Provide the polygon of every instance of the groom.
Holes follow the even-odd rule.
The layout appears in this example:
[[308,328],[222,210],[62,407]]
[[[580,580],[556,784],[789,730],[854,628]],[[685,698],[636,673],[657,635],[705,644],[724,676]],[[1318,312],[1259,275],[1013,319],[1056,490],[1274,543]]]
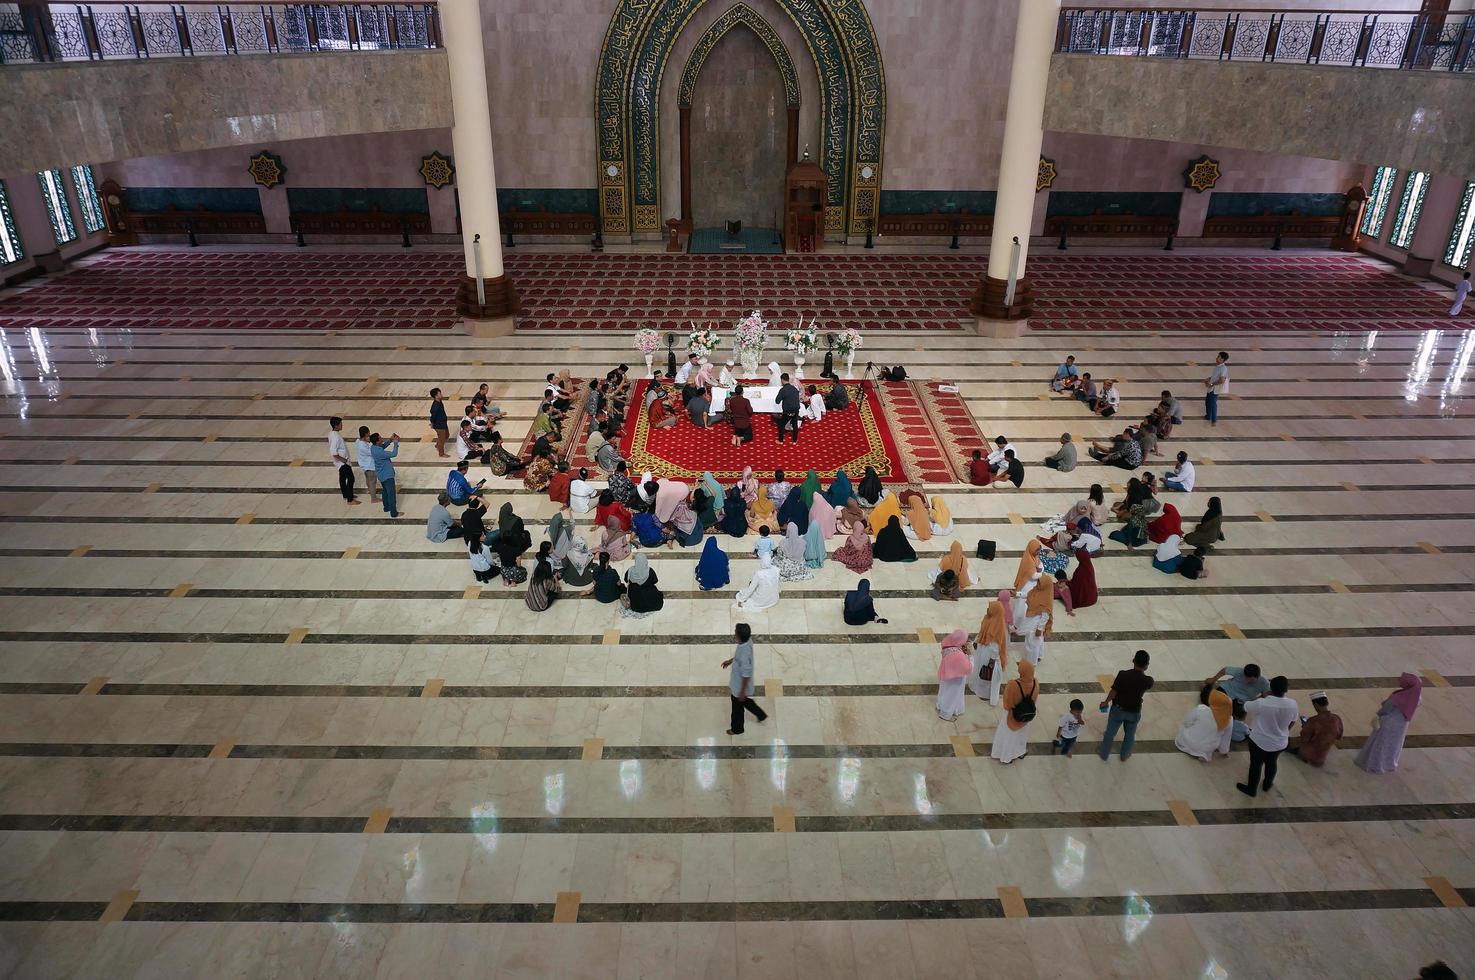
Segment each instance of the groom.
[[780,379],[782,383],[776,398],[779,410],[777,417],[778,433],[778,443],[783,444],[785,432],[792,432],[794,444],[797,444],[799,433],[799,415],[803,402],[803,398],[797,387],[792,384],[788,373],[783,373]]

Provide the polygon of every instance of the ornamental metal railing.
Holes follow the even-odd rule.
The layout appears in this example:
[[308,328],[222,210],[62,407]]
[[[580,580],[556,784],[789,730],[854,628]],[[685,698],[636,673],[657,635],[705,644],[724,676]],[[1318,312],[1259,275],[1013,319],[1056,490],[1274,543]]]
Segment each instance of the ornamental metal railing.
[[1368,11],[1297,11],[1266,8],[1199,8],[1195,9],[1085,8],[1063,8],[1057,31],[1056,52],[1225,61],[1251,61],[1393,69],[1466,72],[1475,70],[1475,14]]
[[440,48],[441,36],[436,5],[428,3],[378,3],[308,4],[292,3],[220,4],[188,0],[166,4],[73,4],[28,2],[0,4],[0,65],[172,57]]

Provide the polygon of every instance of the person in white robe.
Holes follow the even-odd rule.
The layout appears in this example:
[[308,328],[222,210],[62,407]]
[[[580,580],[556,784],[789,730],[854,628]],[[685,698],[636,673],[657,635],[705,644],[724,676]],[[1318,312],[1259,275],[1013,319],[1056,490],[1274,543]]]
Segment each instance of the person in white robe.
[[1200,702],[1188,711],[1175,738],[1175,747],[1207,764],[1216,752],[1227,756],[1230,751],[1233,725],[1232,720],[1232,701],[1226,693],[1216,688],[1212,682],[1206,682],[1200,690]]
[[580,468],[578,477],[570,482],[570,507],[575,514],[584,514],[592,512],[596,508],[599,490],[597,486],[588,479],[589,474],[587,468]]
[[759,567],[755,570],[749,583],[735,596],[734,608],[743,611],[759,611],[773,607],[779,602],[781,591],[781,581],[779,573],[768,553],[760,553],[758,557]]
[[778,362],[774,361],[768,363],[770,374],[767,386],[771,388],[776,389],[782,385],[781,372]]
[[1024,655],[1031,665],[1038,665],[1043,658],[1046,638],[1053,629],[1054,580],[1042,577],[1036,581],[1026,598],[1025,617],[1022,623],[1016,623],[1016,631],[1024,636]]
[[1001,687],[1008,662],[1007,651],[1007,629],[1003,604],[995,600],[990,602],[985,616],[980,625],[978,635],[971,655],[971,671],[968,678],[968,688],[979,698],[988,700],[994,707],[999,704]]
[[1006,682],[1003,687],[1002,698],[1002,716],[995,732],[990,753],[991,757],[1007,765],[1027,753],[1030,720],[1021,720],[1014,717],[1015,710],[1026,698],[1038,706],[1039,690],[1033,665],[1026,661],[1021,661],[1017,664],[1019,676]]
[[952,722],[962,716],[965,705],[965,687],[971,671],[971,661],[968,654],[969,643],[967,630],[954,630],[943,640],[941,659],[938,670],[939,688],[936,704],[937,714],[942,720]]
[[638,497],[641,502],[647,509],[654,505],[654,491],[647,492],[646,485],[654,481],[653,472],[647,469],[642,475],[640,480],[636,485],[636,492]]
[[734,360],[728,360],[720,373],[718,381],[718,386],[730,391],[736,386],[737,382],[732,370],[735,365]]
[[808,404],[801,407],[801,421],[817,421],[821,420],[826,410],[823,395],[817,392],[809,396]]

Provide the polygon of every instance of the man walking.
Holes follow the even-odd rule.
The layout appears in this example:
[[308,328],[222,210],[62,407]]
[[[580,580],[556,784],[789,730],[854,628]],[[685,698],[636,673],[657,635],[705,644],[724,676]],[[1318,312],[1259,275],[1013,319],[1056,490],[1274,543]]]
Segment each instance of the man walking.
[[330,417],[330,433],[328,437],[328,446],[331,458],[338,467],[338,474],[340,490],[347,504],[356,505],[360,502],[354,498],[355,477],[345,441],[341,433],[343,422],[341,417]]
[[1103,761],[1108,761],[1118,728],[1122,728],[1123,736],[1120,757],[1125,762],[1130,756],[1134,745],[1136,728],[1140,721],[1144,694],[1153,687],[1153,678],[1145,673],[1151,658],[1146,650],[1139,650],[1134,655],[1132,669],[1119,671],[1106,697],[1099,706],[1103,709],[1110,707],[1107,723],[1098,754]]
[[794,444],[797,444],[800,424],[799,415],[802,404],[802,397],[797,387],[792,384],[788,372],[781,375],[781,385],[776,399],[779,409],[777,420],[778,428],[778,443],[783,444],[785,432],[792,432]]
[[[1286,696],[1289,685],[1288,679],[1281,674],[1270,681],[1270,693],[1245,704],[1250,730],[1248,741],[1250,756],[1248,783],[1236,783],[1236,789],[1250,797],[1256,796],[1259,789],[1270,791],[1277,772],[1278,755],[1287,747],[1290,727],[1298,720],[1299,710],[1296,702]],[[1263,785],[1259,785],[1263,768]]]
[[1218,409],[1218,401],[1220,396],[1228,393],[1229,375],[1227,364],[1229,357],[1227,352],[1221,351],[1217,353],[1215,365],[1205,383],[1206,389],[1205,404],[1206,418],[1213,427],[1217,425]]
[[723,662],[721,667],[730,668],[731,720],[727,735],[742,735],[744,731],[744,710],[752,712],[757,721],[763,723],[768,715],[752,700],[754,664],[750,625],[740,622],[735,629],[737,644],[733,657]]
[[445,446],[448,435],[448,420],[441,389],[437,387],[430,390],[431,402],[429,413],[429,423],[435,435],[435,447],[439,457],[444,458],[448,457]]
[[370,437],[372,458],[374,463],[376,477],[380,485],[383,510],[393,518],[398,518],[394,465],[392,461],[399,451],[399,438],[397,433],[391,435],[387,449],[378,433],[373,433]]

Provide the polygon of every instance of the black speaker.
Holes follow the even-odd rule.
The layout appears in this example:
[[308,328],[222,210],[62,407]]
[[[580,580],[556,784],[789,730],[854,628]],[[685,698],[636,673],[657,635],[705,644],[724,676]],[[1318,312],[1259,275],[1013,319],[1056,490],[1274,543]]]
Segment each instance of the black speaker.
[[986,539],[980,539],[977,544],[976,554],[979,559],[986,561],[993,561],[996,554],[996,542]]

